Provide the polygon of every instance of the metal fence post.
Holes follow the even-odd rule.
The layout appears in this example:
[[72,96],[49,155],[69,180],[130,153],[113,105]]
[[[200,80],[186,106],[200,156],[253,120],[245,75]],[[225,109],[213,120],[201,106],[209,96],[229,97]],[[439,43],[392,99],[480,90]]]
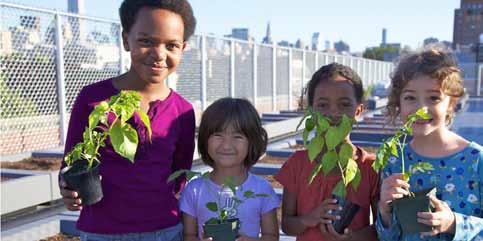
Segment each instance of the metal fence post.
[[289,62],[288,75],[289,75],[288,82],[288,109],[290,110],[294,109],[292,108],[293,106],[292,104],[293,100],[292,92],[292,88],[293,82],[292,84],[293,79],[292,76],[293,60],[292,62],[293,49],[291,48],[289,48],[288,53]]
[[122,27],[119,23],[119,32],[118,36],[119,40],[118,42],[119,46],[119,54],[120,58],[119,65],[119,74],[120,74],[124,73],[125,63],[123,56],[124,52],[123,42],[122,33]]
[[207,86],[206,67],[207,56],[206,45],[206,36],[204,35],[200,35],[201,47],[201,110],[204,111],[207,107]]
[[272,49],[272,91],[272,111],[276,111],[277,109],[277,86],[276,81],[277,75],[276,70],[277,72],[276,53],[276,46],[277,45],[273,44]]
[[302,75],[301,92],[302,97],[304,94],[305,83],[306,81],[305,82],[306,74],[306,66],[305,68],[306,60],[306,53],[304,48],[302,51]]
[[235,97],[235,42],[232,38],[232,40],[230,40],[230,95],[231,97]]
[[257,46],[255,42],[253,45],[253,69],[252,67],[253,73],[252,72],[253,82],[253,104],[256,108],[257,104],[258,87],[257,70],[258,70],[257,67]]
[[56,57],[56,65],[57,85],[58,99],[60,119],[60,142],[63,146],[65,143],[67,132],[66,110],[65,89],[64,61],[63,52],[63,44],[61,22],[61,17],[59,14],[55,14],[56,27],[55,30]]

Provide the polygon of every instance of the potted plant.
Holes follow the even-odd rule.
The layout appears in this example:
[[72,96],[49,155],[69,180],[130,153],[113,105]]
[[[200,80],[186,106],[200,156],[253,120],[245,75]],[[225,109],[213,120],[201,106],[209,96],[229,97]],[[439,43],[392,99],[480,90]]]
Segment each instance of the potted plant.
[[[341,173],[341,180],[337,183],[332,192],[333,197],[343,209],[334,211],[333,213],[340,216],[341,220],[334,220],[332,224],[335,230],[339,233],[343,233],[345,228],[348,226],[359,209],[359,205],[353,203],[346,199],[347,192],[346,189],[350,183],[356,191],[361,181],[361,173],[356,162],[353,158],[353,150],[352,145],[345,140],[346,136],[350,134],[354,120],[348,116],[344,115],[339,123],[331,125],[330,119],[309,108],[302,119],[297,128],[305,121],[305,127],[302,133],[304,144],[308,152],[310,162],[317,161],[317,163],[312,171],[308,181],[310,185],[321,170],[323,175],[327,175],[335,168]],[[315,133],[307,145],[307,141],[311,132]]]
[[[376,159],[372,166],[374,170],[378,172],[386,166],[391,155],[401,158],[401,168],[404,180],[409,182],[411,175],[417,172],[424,172],[434,170],[433,166],[429,163],[425,162],[419,162],[411,165],[406,172],[405,165],[404,146],[405,146],[408,135],[412,135],[412,124],[419,119],[426,120],[431,118],[431,116],[425,108],[421,108],[414,113],[408,116],[407,120],[399,130],[391,137],[385,140],[378,150],[377,153]],[[431,195],[435,196],[436,192],[436,188],[430,188],[415,193],[411,192],[406,196],[400,199],[394,200],[391,204],[394,210],[396,216],[401,226],[403,233],[413,233],[426,232],[431,230],[431,227],[417,222],[417,212],[427,212],[432,210],[431,201],[430,203],[429,196]]]
[[[136,111],[148,131],[149,137],[151,139],[151,130],[149,118],[146,113],[142,111],[140,105],[141,97],[136,91],[121,91],[120,93],[111,97],[109,101],[103,101],[96,105],[88,118],[88,125],[83,133],[83,140],[75,145],[65,156],[64,160],[67,166],[60,171],[62,177],[71,188],[79,191],[79,195],[84,205],[91,205],[101,200],[103,196],[99,173],[99,149],[105,146],[105,141],[108,136],[115,152],[133,162],[135,156],[138,143],[138,138],[137,131],[127,122]],[[108,114],[112,112],[116,118],[111,122],[108,121]]]
[[[242,204],[246,200],[250,198],[265,197],[270,197],[266,194],[257,194],[250,190],[245,191],[243,194],[243,200],[239,199],[236,194],[237,193],[236,186],[232,177],[224,179],[224,181],[219,192],[214,190],[210,193],[216,194],[215,202],[207,202],[205,205],[207,209],[217,214],[216,217],[211,218],[204,223],[203,226],[204,238],[212,237],[214,241],[233,241],[238,237],[238,233],[241,224],[239,219],[230,217],[228,210],[221,208],[221,205],[224,197],[230,197],[234,202],[233,208],[237,210],[238,206]],[[202,173],[198,172],[194,172],[190,170],[183,169],[175,172],[168,177],[168,182],[172,181],[177,178],[182,174],[186,174],[188,181],[195,177],[209,178],[209,172]]]

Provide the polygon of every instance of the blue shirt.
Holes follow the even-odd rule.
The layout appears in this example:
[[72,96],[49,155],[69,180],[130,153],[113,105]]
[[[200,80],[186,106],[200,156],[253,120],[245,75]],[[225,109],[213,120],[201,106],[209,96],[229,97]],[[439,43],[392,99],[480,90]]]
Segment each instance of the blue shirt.
[[[412,175],[409,181],[410,187],[413,192],[433,187],[437,187],[437,198],[446,202],[454,213],[456,218],[455,234],[440,234],[430,237],[425,237],[425,240],[483,240],[482,200],[483,194],[483,147],[472,141],[467,147],[460,151],[445,157],[432,158],[419,155],[407,144],[404,148],[405,162],[406,170],[411,165],[417,162],[428,162],[432,164],[435,170],[423,173],[418,172]],[[381,222],[381,218],[378,212],[376,224],[376,229],[381,240],[406,240],[404,241],[422,240],[419,233],[413,234],[402,234],[400,226],[397,219],[393,213],[390,227],[384,227]],[[381,175],[385,178],[395,173],[401,173],[401,159],[391,156],[388,164],[384,169]]]

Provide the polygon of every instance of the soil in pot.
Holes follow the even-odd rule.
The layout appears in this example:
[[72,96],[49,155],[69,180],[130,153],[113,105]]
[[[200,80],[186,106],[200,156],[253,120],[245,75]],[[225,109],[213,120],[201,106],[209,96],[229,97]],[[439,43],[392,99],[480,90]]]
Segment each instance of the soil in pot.
[[69,186],[78,191],[83,205],[91,205],[96,203],[100,201],[103,196],[100,177],[99,172],[99,163],[95,161],[93,165],[88,171],[87,169],[88,165],[86,160],[79,160],[74,162],[72,166],[65,167],[61,170],[61,174],[63,178]]
[[411,234],[431,231],[433,227],[417,222],[417,212],[426,212],[434,210],[429,198],[430,195],[435,196],[436,194],[436,188],[430,188],[414,193],[414,196],[407,196],[403,198],[393,201],[393,208],[397,219],[401,226],[403,233],[407,234]]
[[359,211],[360,207],[360,206],[356,204],[351,202],[351,201],[341,197],[333,195],[332,198],[336,199],[338,204],[342,207],[342,210],[336,210],[332,211],[333,214],[341,217],[341,219],[332,221],[332,224],[334,228],[338,233],[343,234],[345,229],[349,226],[357,212]]
[[228,219],[223,222],[224,223],[210,224],[204,224],[203,226],[204,236],[205,238],[209,237],[213,237],[213,241],[233,241],[238,237],[238,233],[240,226],[240,222],[238,218],[234,218],[232,219]]

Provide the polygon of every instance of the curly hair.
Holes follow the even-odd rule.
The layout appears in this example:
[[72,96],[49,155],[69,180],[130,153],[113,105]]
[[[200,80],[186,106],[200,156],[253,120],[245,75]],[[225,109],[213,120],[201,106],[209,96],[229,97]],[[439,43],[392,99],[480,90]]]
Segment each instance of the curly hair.
[[308,105],[312,107],[313,103],[314,93],[316,88],[321,81],[332,79],[338,76],[341,76],[347,79],[354,87],[356,100],[358,104],[363,103],[363,84],[361,79],[355,71],[349,67],[341,64],[336,63],[332,63],[322,67],[314,73],[312,77],[307,86],[306,90],[308,98]]
[[121,5],[119,9],[119,13],[123,30],[128,33],[135,22],[138,14],[139,10],[144,7],[148,7],[158,9],[163,9],[168,10],[177,14],[181,16],[184,26],[184,31],[183,40],[187,41],[194,33],[196,25],[196,20],[193,14],[193,11],[191,6],[187,0],[124,0]]
[[450,96],[450,103],[446,118],[446,124],[449,125],[454,117],[454,110],[459,98],[464,95],[464,91],[463,82],[460,73],[461,73],[452,54],[434,49],[430,49],[422,52],[411,54],[402,58],[396,68],[391,77],[391,83],[390,92],[388,98],[388,104],[386,108],[387,114],[393,124],[400,113],[400,97],[403,90],[409,81],[422,76],[426,76],[437,80],[443,93]]
[[199,127],[198,140],[198,151],[203,162],[209,166],[214,167],[214,161],[210,156],[208,152],[208,140],[212,134],[222,131],[230,125],[239,132],[246,136],[248,140],[248,154],[244,162],[244,166],[248,168],[252,167],[260,158],[265,152],[268,140],[267,133],[263,127],[258,113],[251,103],[245,99],[225,97],[218,100],[211,104],[203,113]]

